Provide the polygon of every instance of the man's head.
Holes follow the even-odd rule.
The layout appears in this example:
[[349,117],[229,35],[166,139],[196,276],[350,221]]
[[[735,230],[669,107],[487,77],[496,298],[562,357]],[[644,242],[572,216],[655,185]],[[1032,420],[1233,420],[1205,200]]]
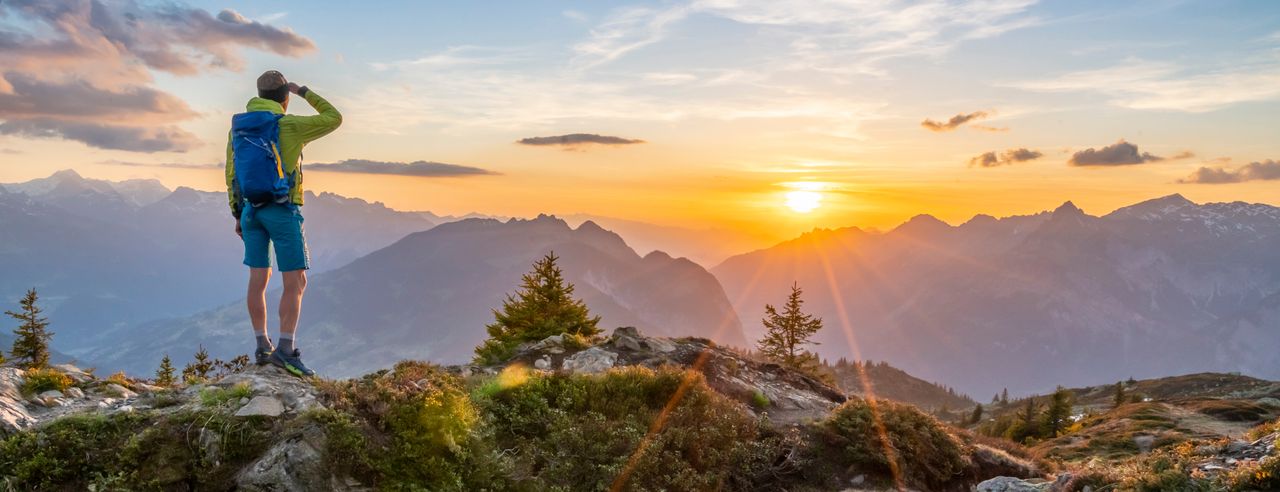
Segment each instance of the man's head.
[[288,82],[280,72],[274,70],[270,70],[263,73],[257,80],[258,97],[269,99],[281,103],[282,106],[287,107],[289,96]]

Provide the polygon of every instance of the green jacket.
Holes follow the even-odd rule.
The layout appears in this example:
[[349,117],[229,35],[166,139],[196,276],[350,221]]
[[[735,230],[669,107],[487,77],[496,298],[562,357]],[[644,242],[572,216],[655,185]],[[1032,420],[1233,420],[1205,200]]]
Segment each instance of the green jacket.
[[[314,91],[308,89],[304,98],[319,114],[313,116],[285,115],[279,120],[279,146],[284,172],[293,177],[290,195],[292,203],[300,206],[304,203],[302,184],[301,156],[305,145],[330,133],[339,127],[342,121],[342,117],[338,110]],[[226,156],[226,168],[225,173],[229,203],[232,213],[238,218],[243,203],[235,174],[233,149],[229,134]],[[246,111],[270,111],[277,114],[284,112],[281,104],[271,100],[258,97],[254,97],[247,102]]]

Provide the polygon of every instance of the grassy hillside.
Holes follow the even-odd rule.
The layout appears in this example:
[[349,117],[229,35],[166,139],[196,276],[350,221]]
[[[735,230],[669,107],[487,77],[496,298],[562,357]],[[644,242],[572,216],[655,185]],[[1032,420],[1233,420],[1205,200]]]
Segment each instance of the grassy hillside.
[[877,397],[911,404],[921,409],[932,412],[944,409],[957,410],[971,408],[977,403],[966,395],[957,393],[951,388],[917,378],[883,361],[874,363],[856,361],[852,363],[842,361],[827,367],[833,376],[835,385],[850,394],[861,395],[872,394]]

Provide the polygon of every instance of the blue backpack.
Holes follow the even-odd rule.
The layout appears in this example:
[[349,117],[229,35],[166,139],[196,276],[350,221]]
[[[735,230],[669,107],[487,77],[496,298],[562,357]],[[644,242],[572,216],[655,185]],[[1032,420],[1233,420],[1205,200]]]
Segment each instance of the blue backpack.
[[284,172],[279,149],[279,120],[283,115],[267,111],[254,111],[234,115],[232,121],[232,141],[235,177],[242,197],[254,208],[273,203],[284,204],[289,203],[292,178]]

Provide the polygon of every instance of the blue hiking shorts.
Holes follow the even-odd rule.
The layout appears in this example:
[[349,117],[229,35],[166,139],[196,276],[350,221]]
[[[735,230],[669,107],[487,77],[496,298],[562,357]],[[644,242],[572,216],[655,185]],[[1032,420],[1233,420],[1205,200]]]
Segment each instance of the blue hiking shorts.
[[274,250],[279,272],[283,272],[309,269],[309,256],[303,231],[303,217],[298,207],[291,205],[271,204],[256,208],[245,206],[241,216],[241,229],[245,247],[244,264],[252,268],[271,268],[270,251]]

